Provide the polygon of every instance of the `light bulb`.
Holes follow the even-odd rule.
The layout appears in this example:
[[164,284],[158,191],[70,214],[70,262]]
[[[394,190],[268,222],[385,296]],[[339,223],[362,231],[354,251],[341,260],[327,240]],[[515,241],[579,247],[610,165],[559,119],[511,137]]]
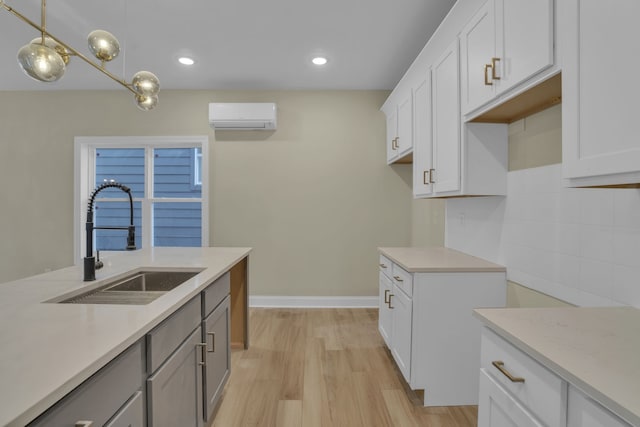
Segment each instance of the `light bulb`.
[[327,63],[327,59],[323,57],[316,57],[312,59],[312,64],[320,66],[320,65],[324,65]]
[[160,86],[159,80],[153,73],[146,71],[139,71],[133,76],[132,81],[132,85],[136,92],[142,95],[155,95],[159,92]]
[[151,110],[157,106],[158,102],[158,95],[135,95],[136,103],[139,109],[143,111],[147,111]]
[[65,69],[65,63],[62,57],[52,48],[39,44],[35,44],[29,43],[21,48],[18,53],[18,63],[26,74],[36,80],[44,82],[53,82],[58,80],[64,75]]
[[97,58],[103,61],[110,61],[117,57],[120,51],[119,43],[115,36],[108,32],[103,30],[93,30],[88,37],[88,46],[93,55]]
[[[70,53],[65,47],[54,40],[50,37],[45,37],[44,45],[55,50],[61,57],[66,65],[70,62]],[[29,43],[33,44],[38,44],[42,45],[42,39],[43,38],[39,37],[34,39]]]

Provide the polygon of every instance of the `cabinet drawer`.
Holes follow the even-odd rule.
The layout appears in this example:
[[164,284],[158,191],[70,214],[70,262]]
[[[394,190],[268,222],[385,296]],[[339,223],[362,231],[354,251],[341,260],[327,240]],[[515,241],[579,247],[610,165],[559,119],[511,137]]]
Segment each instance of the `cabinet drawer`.
[[412,297],[413,281],[413,275],[400,267],[396,264],[393,264],[392,273],[392,277],[393,283],[410,297]]
[[190,301],[146,335],[147,341],[147,367],[150,374],[154,372],[173,352],[195,328],[199,326],[202,318],[201,313],[201,301],[199,295]]
[[114,417],[103,427],[144,427],[144,401],[142,396],[142,392],[138,391],[134,395]]
[[80,420],[92,421],[96,426],[102,426],[119,410],[136,391],[140,390],[143,382],[144,368],[143,346],[140,341],[121,354],[74,390],[28,426],[73,426]]
[[379,265],[380,271],[390,278],[392,277],[392,267],[393,263],[388,258],[383,255],[379,255]]
[[505,390],[500,386],[492,376],[488,374],[485,370],[481,369],[480,373],[479,390],[479,400],[478,427],[508,426],[529,427],[542,427],[542,424],[520,404]]
[[203,317],[208,316],[224,299],[230,292],[230,273],[227,272],[204,290],[202,295],[203,297]]
[[[564,426],[566,421],[567,393],[567,383],[527,355],[487,328],[483,328],[481,348],[481,368],[495,379],[498,384],[530,411],[538,416],[545,425],[554,426]],[[500,366],[505,372],[501,371],[496,365]],[[516,382],[522,378],[525,382]],[[513,379],[508,378],[507,374],[511,375]]]

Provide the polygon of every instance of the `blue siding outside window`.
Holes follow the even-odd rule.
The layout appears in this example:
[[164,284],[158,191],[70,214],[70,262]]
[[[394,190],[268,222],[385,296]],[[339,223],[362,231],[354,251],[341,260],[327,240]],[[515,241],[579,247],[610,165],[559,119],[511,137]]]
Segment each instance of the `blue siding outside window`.
[[[202,197],[201,185],[198,181],[199,159],[200,148],[155,148],[153,152],[153,196],[155,200],[152,204],[153,238],[151,243],[155,246],[202,246],[202,204],[198,201],[174,201],[170,199],[198,199]],[[96,185],[113,179],[131,188],[135,200],[145,198],[145,150],[141,148],[96,149]],[[96,206],[96,226],[120,226],[129,224],[129,209],[128,202],[110,200],[127,198],[126,194],[117,189],[106,189],[100,193]],[[112,230],[96,230],[96,250],[123,250],[126,245],[126,231]],[[142,218],[140,201],[134,201],[134,224],[136,228],[136,246],[141,248],[141,234]]]

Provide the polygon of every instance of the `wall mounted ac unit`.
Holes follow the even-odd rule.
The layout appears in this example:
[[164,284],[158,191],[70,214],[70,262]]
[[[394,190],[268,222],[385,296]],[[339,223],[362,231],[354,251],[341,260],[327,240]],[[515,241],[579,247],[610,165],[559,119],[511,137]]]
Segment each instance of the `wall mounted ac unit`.
[[212,128],[216,130],[275,130],[277,123],[276,103],[209,103],[209,123]]

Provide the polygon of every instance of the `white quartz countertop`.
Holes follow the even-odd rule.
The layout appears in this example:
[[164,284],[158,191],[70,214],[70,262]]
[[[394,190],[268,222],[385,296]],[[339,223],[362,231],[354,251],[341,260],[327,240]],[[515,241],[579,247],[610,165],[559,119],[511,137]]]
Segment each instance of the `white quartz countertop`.
[[640,426],[640,310],[630,307],[600,308],[579,308],[475,309],[475,315],[487,326],[554,372],[633,425]]
[[428,247],[424,248],[404,247],[382,247],[378,249],[380,253],[399,265],[408,272],[502,272],[506,271],[505,267],[455,250],[443,247]]
[[[83,282],[82,266],[71,267],[16,281],[0,284],[0,426],[24,426],[85,380],[223,274],[249,254],[251,248],[155,248],[129,252],[103,254],[104,268],[97,271],[95,282]],[[58,304],[44,302],[79,289],[97,286],[107,279],[139,268],[169,268],[173,269],[204,268],[202,272],[147,305],[122,305]]]

